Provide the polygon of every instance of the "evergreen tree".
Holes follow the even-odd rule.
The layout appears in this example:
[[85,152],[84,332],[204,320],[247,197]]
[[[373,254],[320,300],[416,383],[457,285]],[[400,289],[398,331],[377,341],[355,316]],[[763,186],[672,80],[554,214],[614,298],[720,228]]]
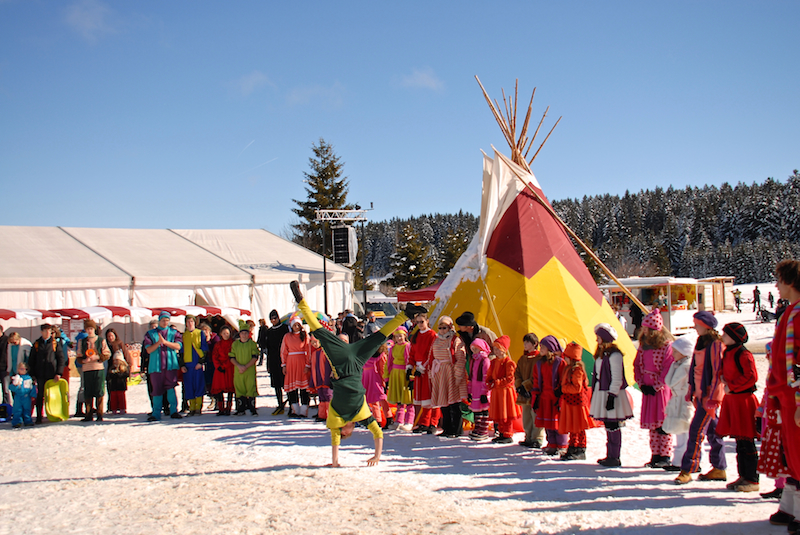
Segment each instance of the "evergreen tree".
[[455,230],[444,238],[440,265],[437,274],[438,280],[443,280],[449,273],[455,264],[468,247],[471,240],[474,234],[466,230]]
[[[327,210],[335,210],[339,209],[350,210],[354,207],[347,203],[348,179],[342,176],[344,164],[334,152],[333,146],[320,137],[319,145],[312,145],[313,157],[309,158],[309,165],[312,172],[304,172],[306,186],[307,200],[303,201],[292,199],[299,207],[291,209],[301,220],[292,226],[294,234],[293,241],[300,244],[313,251],[322,254],[322,224],[315,221],[316,217],[315,211],[320,209]],[[330,234],[327,237],[329,256],[331,251]],[[330,226],[326,224],[326,231],[330,232]]]
[[389,283],[395,287],[410,290],[420,289],[431,284],[436,273],[436,266],[430,255],[429,247],[420,239],[420,234],[409,224],[403,228],[396,251],[391,257],[390,267],[393,273]]

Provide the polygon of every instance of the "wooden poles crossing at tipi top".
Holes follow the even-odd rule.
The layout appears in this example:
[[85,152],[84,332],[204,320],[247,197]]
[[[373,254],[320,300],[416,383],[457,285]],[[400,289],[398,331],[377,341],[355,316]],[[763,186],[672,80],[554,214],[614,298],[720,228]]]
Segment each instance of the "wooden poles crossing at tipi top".
[[[492,101],[476,74],[475,77],[492,112],[512,152],[511,161],[532,174],[530,166],[560,121],[562,117],[558,119],[530,160],[526,160],[528,154],[549,110],[549,105],[546,109],[532,138],[528,141],[527,134],[536,88],[534,88],[520,132],[517,136],[518,88],[518,79],[515,83],[515,89],[513,97],[507,97],[502,89],[505,117],[500,114],[498,101]],[[572,238],[619,287],[645,314],[649,312],[648,308],[625,286],[621,282],[600,259],[557,214],[548,202],[543,199],[527,180],[522,177],[513,166],[509,166],[513,173],[526,187],[537,201],[565,230]],[[508,159],[498,151],[496,151],[504,159]]]

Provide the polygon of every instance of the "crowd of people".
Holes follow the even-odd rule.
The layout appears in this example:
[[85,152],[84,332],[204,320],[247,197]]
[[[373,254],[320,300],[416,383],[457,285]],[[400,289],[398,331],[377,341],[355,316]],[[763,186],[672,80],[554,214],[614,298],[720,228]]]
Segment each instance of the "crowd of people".
[[[478,324],[471,312],[436,318],[435,329],[425,309],[412,305],[380,328],[372,319],[362,326],[348,310],[331,324],[320,321],[304,301],[296,282],[292,285],[299,310],[284,322],[275,309],[268,315],[271,325],[240,321],[237,330],[222,321],[214,325],[186,315],[183,333],[174,327],[167,311],[153,321],[142,343],[142,365],[152,405],[149,421],[200,415],[208,394],[218,415],[257,413],[256,368],[265,361],[278,404],[272,414],[325,422],[332,435],[332,466],[338,466],[338,445],[359,424],[373,432],[376,453],[368,465],[380,461],[384,431],[436,434],[444,439],[467,436],[475,442],[511,443],[515,432],[525,433],[518,445],[569,461],[586,459],[586,429],[605,427],[607,456],[597,461],[600,467],[621,467],[622,427],[635,413],[615,328],[605,322],[594,326],[597,345],[590,374],[583,365],[586,348],[549,334],[527,333],[522,340],[524,351],[515,361],[510,354],[510,339]],[[720,327],[714,314],[703,310],[693,315],[696,334],[672,337],[657,308],[642,317],[632,375],[642,394],[639,423],[649,434],[651,457],[646,467],[676,472],[675,484],[688,485],[699,471],[703,441],[709,442],[711,470],[696,477],[698,481],[728,481],[723,436],[736,439],[737,478],[726,487],[739,492],[759,491],[759,473],[776,479],[776,489],[761,496],[780,499],[780,509],[769,520],[797,532],[796,512],[800,516],[800,369],[795,328],[800,328],[800,261],[780,262],[775,270],[780,297],[789,302],[778,322],[773,342],[767,346],[770,369],[762,399],[756,396],[757,369],[744,325],[735,322]],[[37,423],[42,423],[44,383],[68,373],[66,347],[75,346],[80,379],[76,415],[87,421],[103,421],[107,389],[109,411],[125,414],[130,355],[113,328],[102,334],[94,321],[86,320],[83,331],[73,343],[56,326],[42,325],[40,338],[31,344],[17,333],[0,334],[0,351],[4,404],[13,401],[13,427],[33,425],[31,414],[35,406]],[[181,382],[181,401],[175,392]]]

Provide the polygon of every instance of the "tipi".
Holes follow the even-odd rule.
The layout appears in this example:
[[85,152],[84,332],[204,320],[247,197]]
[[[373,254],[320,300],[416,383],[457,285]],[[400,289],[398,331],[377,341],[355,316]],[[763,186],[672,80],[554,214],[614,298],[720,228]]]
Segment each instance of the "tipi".
[[632,383],[631,364],[636,352],[633,345],[575,249],[562,223],[557,219],[538,182],[523,157],[525,146],[530,144],[525,137],[530,108],[517,143],[510,143],[515,138],[514,103],[505,108],[510,121],[504,122],[489,101],[521,166],[494,150],[494,156],[484,155],[480,226],[468,249],[459,259],[436,293],[436,301],[431,311],[432,318],[447,315],[454,318],[466,311],[471,311],[479,324],[511,337],[511,352],[515,359],[523,353],[522,338],[527,332],[534,332],[541,338],[546,335],[580,344],[584,349],[584,361],[589,372],[592,368],[596,339],[593,329],[598,322],[610,323],[619,333],[618,345],[624,354],[628,379]]

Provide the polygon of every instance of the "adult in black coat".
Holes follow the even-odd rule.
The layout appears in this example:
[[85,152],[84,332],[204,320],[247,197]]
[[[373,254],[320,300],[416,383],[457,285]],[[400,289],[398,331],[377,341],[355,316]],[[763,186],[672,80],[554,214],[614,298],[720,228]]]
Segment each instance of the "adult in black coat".
[[284,336],[289,333],[289,326],[281,323],[279,314],[276,310],[272,310],[269,315],[272,326],[266,331],[267,369],[270,375],[271,385],[274,389],[278,405],[272,415],[279,415],[284,413],[285,401],[283,397],[284,375],[281,360],[281,346]]
[[60,374],[65,365],[65,356],[62,343],[52,335],[52,327],[48,324],[42,324],[41,329],[41,337],[33,343],[29,359],[29,373],[36,382],[37,386],[36,408],[37,412],[36,424],[41,424],[44,413],[43,406],[45,385],[47,381],[53,379],[57,382],[60,378]]
[[0,326],[0,383],[2,386],[2,403],[10,403],[10,393],[6,379],[9,375],[7,368],[8,368],[8,338],[2,326]]

